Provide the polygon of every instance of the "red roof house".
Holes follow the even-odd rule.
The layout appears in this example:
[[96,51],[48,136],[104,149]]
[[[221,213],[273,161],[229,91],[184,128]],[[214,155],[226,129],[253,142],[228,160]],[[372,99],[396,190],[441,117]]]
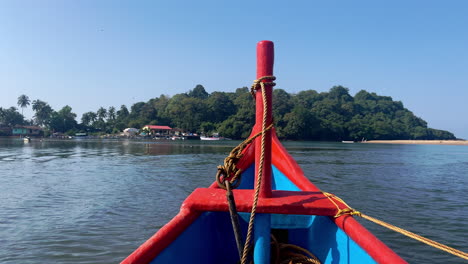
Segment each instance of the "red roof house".
[[170,131],[172,131],[172,128],[168,126],[149,125],[148,125],[147,125],[143,127],[143,130],[149,130],[151,135],[165,135],[169,134]]

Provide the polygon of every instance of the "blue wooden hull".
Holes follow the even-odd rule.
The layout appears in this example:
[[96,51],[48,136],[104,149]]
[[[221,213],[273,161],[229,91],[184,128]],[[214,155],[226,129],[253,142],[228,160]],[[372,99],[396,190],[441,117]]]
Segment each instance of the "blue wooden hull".
[[[168,247],[150,263],[236,263],[239,259],[232,229],[230,222],[229,213],[223,212],[206,212],[199,216],[200,217]],[[284,217],[284,215],[271,215],[272,225],[270,226],[274,229],[288,230],[288,243],[297,245],[307,249],[320,259],[322,263],[336,264],[341,263],[359,263],[363,264],[368,263],[377,263],[369,254],[358,245],[345,233],[340,229],[327,216],[307,216],[301,215]],[[241,225],[245,234],[247,227],[247,222],[241,219]]]
[[[341,228],[332,217],[316,215],[276,214],[257,214],[258,218],[266,217],[270,223],[272,233],[278,232],[286,236],[287,242],[301,247],[310,251],[323,263],[337,264],[342,263],[350,264],[355,263],[406,263],[389,249],[378,244],[369,246],[364,243],[366,250]],[[128,259],[127,263],[237,263],[239,259],[229,213],[217,211],[207,211],[196,214],[174,239],[155,256],[147,262],[141,262],[137,259]],[[299,187],[275,166],[272,168],[272,186],[274,190],[302,191]],[[242,175],[242,182],[238,189],[253,189],[254,168],[252,164]],[[247,232],[249,213],[239,213],[241,228],[244,236]],[[388,254],[388,260],[386,256],[377,261],[369,251],[374,251],[374,255],[384,256]],[[164,234],[156,240],[156,244],[166,239]],[[186,222],[183,220],[191,217],[183,216],[180,222]],[[369,233],[363,233],[362,236],[369,236]],[[177,222],[174,226],[180,226]],[[371,235],[371,239],[377,239]]]

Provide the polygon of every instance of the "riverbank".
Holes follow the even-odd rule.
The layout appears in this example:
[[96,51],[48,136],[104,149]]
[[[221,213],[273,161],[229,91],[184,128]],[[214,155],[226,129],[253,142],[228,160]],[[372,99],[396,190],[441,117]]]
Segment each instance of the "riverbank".
[[363,142],[361,143],[388,144],[415,144],[434,145],[467,145],[468,147],[468,140],[368,140],[370,141]]

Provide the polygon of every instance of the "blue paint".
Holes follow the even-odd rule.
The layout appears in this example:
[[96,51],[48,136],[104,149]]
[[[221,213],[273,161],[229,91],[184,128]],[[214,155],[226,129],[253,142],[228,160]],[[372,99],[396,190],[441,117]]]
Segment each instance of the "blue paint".
[[[255,242],[257,246],[254,252],[255,263],[269,263],[269,251],[270,229],[288,229],[288,242],[305,248],[315,255],[325,264],[350,264],[357,263],[361,264],[376,263],[373,259],[342,230],[335,225],[327,216],[320,216],[266,214],[257,214],[254,229]],[[228,212],[205,212],[155,259],[150,263],[237,263],[239,258]],[[272,188],[278,190],[286,190],[301,191],[283,173],[273,166],[272,171]],[[238,189],[254,189],[254,167],[253,165],[243,172],[241,184]],[[245,239],[250,214],[246,213],[239,213],[241,228]]]
[[[292,182],[278,169],[274,166],[272,166],[272,190],[281,190],[300,191],[300,189]],[[252,165],[242,173],[241,183],[238,189],[254,189],[254,179],[255,167],[256,166]]]
[[291,181],[278,169],[274,166],[272,166],[272,175],[273,173],[272,182],[272,189],[277,190],[302,191]]
[[237,189],[254,189],[254,174],[255,166],[253,165],[252,164],[249,168],[242,172],[241,183]]
[[[151,263],[226,263],[225,260],[231,260],[232,263],[239,259],[232,227],[230,222],[229,213],[225,212],[205,212],[198,218],[171,244],[156,257]],[[247,224],[240,220],[242,230],[247,230]]]
[[308,228],[312,225],[313,221],[313,215],[312,217],[308,215],[297,215],[277,214],[272,214],[271,217],[271,228],[276,229],[289,229]]
[[303,247],[314,253],[321,261],[324,264],[353,263],[376,263],[373,259],[342,230],[335,225],[327,216],[308,216],[311,217],[312,223],[309,228],[291,229],[289,231],[289,242],[296,245]]
[[270,214],[256,214],[254,224],[254,263],[270,263],[270,238],[271,234],[270,223]]
[[[306,248],[314,254],[325,264],[357,263],[361,264],[376,263],[366,252],[351,239],[326,216],[320,216],[265,214],[257,214],[256,219],[262,221],[270,221],[262,218],[271,218],[271,228],[278,229],[288,229],[288,242]],[[205,212],[198,219],[155,259],[150,263],[236,263],[239,259],[228,212]],[[247,223],[250,213],[240,213],[240,222],[244,237],[247,231]],[[266,235],[266,231],[262,230],[262,225],[257,222],[254,228],[255,232],[265,232],[257,242],[268,246]],[[254,256],[264,259],[270,256],[264,251],[254,251]],[[254,263],[269,263],[260,259]],[[281,222],[283,220],[288,222]]]

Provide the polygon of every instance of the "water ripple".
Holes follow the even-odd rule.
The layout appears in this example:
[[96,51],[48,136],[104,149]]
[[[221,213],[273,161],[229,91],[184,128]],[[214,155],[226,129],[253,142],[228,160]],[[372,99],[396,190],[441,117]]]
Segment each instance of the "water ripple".
[[[216,169],[237,142],[205,143],[199,142],[169,143],[120,141],[56,141],[32,142],[26,146],[21,142],[13,142],[0,140],[0,202],[0,263],[114,263],[119,262],[176,215],[182,202],[195,188],[208,186],[213,182]],[[466,172],[468,168],[464,146],[439,147],[399,146],[329,143],[289,142],[285,145],[310,179],[321,189],[337,194],[354,207],[368,214],[468,252],[466,240],[468,229],[466,209],[468,205]],[[382,240],[411,263],[463,263],[457,259],[372,224],[359,220]]]

